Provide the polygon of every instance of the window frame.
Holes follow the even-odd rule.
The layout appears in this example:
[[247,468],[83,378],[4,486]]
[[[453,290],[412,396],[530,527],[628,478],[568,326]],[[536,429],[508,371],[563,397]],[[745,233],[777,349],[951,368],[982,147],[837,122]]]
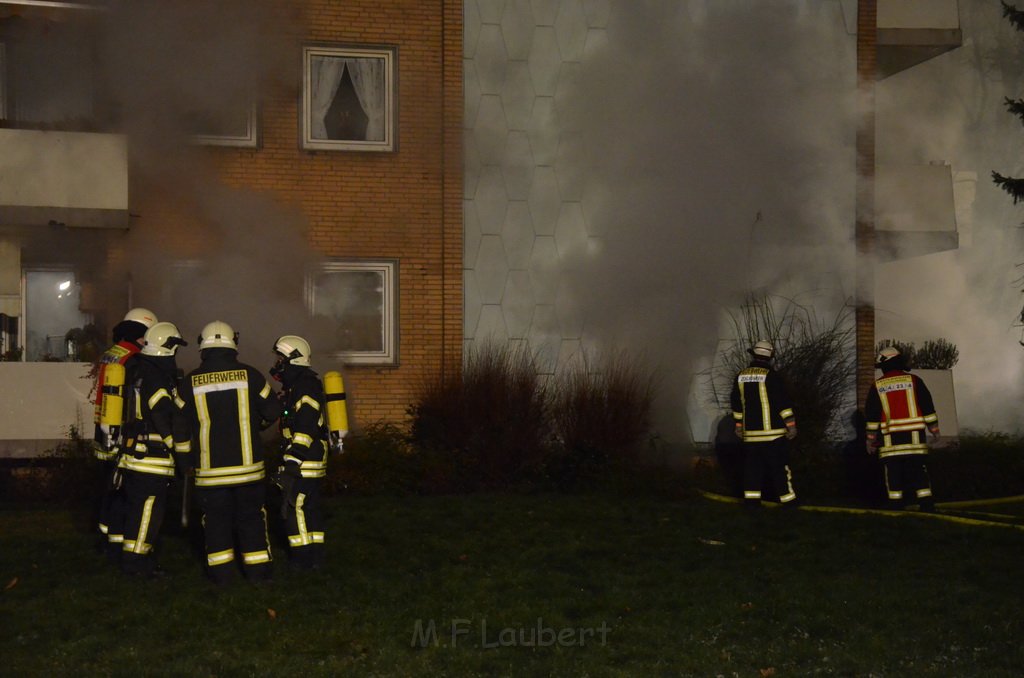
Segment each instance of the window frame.
[[0,121],[8,121],[8,80],[7,55],[6,44],[0,41]]
[[315,317],[314,310],[316,306],[316,277],[323,274],[340,273],[376,272],[381,274],[383,285],[382,296],[382,329],[383,351],[345,351],[332,348],[324,353],[349,365],[399,366],[399,259],[355,259],[335,258],[308,267],[305,278],[305,292],[307,311],[311,318]]
[[[392,153],[398,151],[398,47],[393,45],[307,43],[302,46],[302,79],[299,129],[301,149],[307,151],[351,151]],[[384,139],[380,141],[349,139],[325,139],[314,137],[313,126],[313,62],[317,59],[370,59],[382,61],[384,84],[383,90],[384,98]]]
[[193,144],[203,146],[220,146],[246,148],[252,148],[256,149],[260,147],[260,118],[258,105],[254,102],[248,106],[246,129],[245,133],[238,135],[192,134],[190,138]]

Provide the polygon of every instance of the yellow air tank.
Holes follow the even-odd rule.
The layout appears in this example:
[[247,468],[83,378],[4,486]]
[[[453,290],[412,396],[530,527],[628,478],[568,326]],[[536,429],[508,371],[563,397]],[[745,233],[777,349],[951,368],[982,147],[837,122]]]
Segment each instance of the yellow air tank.
[[327,413],[327,421],[330,438],[330,444],[332,449],[338,452],[342,451],[343,439],[348,432],[348,419],[345,393],[343,380],[341,374],[336,371],[329,371],[324,375],[323,380]]
[[118,432],[124,420],[124,399],[125,367],[119,363],[111,363],[104,366],[104,374],[100,414],[100,424],[109,427],[109,433],[105,446],[110,450],[118,436]]

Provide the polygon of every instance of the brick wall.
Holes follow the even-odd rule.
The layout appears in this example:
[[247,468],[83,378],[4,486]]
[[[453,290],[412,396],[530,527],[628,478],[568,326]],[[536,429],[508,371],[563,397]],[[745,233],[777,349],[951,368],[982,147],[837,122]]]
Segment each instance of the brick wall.
[[[311,0],[302,3],[280,0],[280,8],[289,14],[285,42],[294,62],[294,82],[265,95],[261,110],[261,148],[204,147],[222,181],[232,187],[256,189],[301,212],[308,226],[307,238],[314,249],[327,257],[399,259],[399,365],[395,367],[350,367],[345,375],[357,426],[380,420],[401,422],[422,380],[460,367],[462,344],[462,0]],[[299,149],[301,48],[304,43],[397,45],[397,153],[306,151]],[[177,204],[157,188],[138,180],[133,187],[132,210],[146,214],[145,229],[159,231],[161,222],[180,224],[188,219],[188,206]],[[196,243],[170,237],[177,255],[187,256]]]
[[857,373],[857,404],[862,406],[874,380],[875,311],[874,300],[875,291],[874,254],[875,232],[874,204],[875,150],[875,84],[877,69],[877,13],[876,0],[860,0],[857,4],[857,75],[860,106],[860,119],[856,135],[856,222],[855,227],[856,259],[856,305],[855,309]]

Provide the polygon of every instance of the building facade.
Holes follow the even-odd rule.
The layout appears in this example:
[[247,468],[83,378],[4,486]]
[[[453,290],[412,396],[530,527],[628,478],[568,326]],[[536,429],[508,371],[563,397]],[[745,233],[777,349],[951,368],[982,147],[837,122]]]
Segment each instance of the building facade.
[[[343,368],[355,426],[379,420],[400,421],[422,382],[459,369],[462,349],[462,2],[454,0],[313,1],[305,2],[206,3],[0,2],[0,253],[5,392],[34,392],[45,382],[56,396],[25,418],[25,399],[13,395],[2,402],[7,456],[32,455],[90,416],[81,403],[90,383],[83,373],[129,306],[144,306],[176,324],[191,342],[206,322],[224,319],[240,333],[240,356],[257,367],[269,367],[274,337],[291,332],[310,338],[317,370]],[[194,344],[179,353],[179,365],[188,368],[198,360]],[[42,362],[67,374],[39,377]]]

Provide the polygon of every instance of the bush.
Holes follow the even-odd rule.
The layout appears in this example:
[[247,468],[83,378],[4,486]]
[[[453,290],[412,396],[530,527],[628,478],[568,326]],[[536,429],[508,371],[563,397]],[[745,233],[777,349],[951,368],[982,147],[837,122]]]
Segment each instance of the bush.
[[892,339],[883,340],[876,344],[876,353],[887,347],[896,347],[906,358],[909,369],[925,369],[948,370],[953,368],[958,362],[959,354],[957,347],[949,341],[941,339],[925,341],[919,350],[913,342],[903,342]]
[[456,475],[434,478],[438,486],[447,486],[453,491],[506,488],[514,484],[539,478],[551,439],[547,392],[540,381],[534,361],[524,345],[514,346],[486,344],[469,352],[461,375],[445,375],[424,385],[416,402],[408,409],[413,420],[410,433],[412,443],[437,463],[432,467],[435,473]]
[[409,494],[421,491],[420,461],[409,444],[407,435],[395,425],[384,422],[377,422],[367,426],[360,433],[346,436],[343,455],[332,455],[324,488],[327,494],[339,494],[345,492],[363,495],[370,494]]
[[794,442],[797,449],[819,450],[826,441],[840,439],[845,431],[844,417],[852,409],[853,379],[855,373],[854,330],[849,306],[844,306],[830,322],[821,321],[814,311],[787,299],[770,296],[750,297],[738,315],[732,316],[734,339],[720,354],[716,366],[712,368],[710,381],[717,403],[725,409],[731,409],[730,398],[733,382],[738,372],[750,363],[749,347],[761,339],[770,341],[775,349],[773,364],[786,386],[793,401],[799,435]]
[[1015,496],[1024,492],[1024,436],[1018,433],[983,432],[965,429],[956,443],[947,447],[933,450],[929,455],[928,465],[937,501],[946,501]]
[[623,470],[636,467],[640,449],[650,428],[650,415],[654,392],[654,376],[646,372],[622,352],[613,354],[595,370],[584,356],[556,378],[552,396],[552,424],[559,444],[549,464],[548,475],[557,485],[563,487],[591,478],[610,467]]
[[91,440],[83,439],[74,425],[67,429],[67,438],[54,449],[9,469],[0,489],[2,496],[20,500],[53,502],[78,509],[91,509],[90,502],[94,497],[98,484],[99,464],[94,457]]

